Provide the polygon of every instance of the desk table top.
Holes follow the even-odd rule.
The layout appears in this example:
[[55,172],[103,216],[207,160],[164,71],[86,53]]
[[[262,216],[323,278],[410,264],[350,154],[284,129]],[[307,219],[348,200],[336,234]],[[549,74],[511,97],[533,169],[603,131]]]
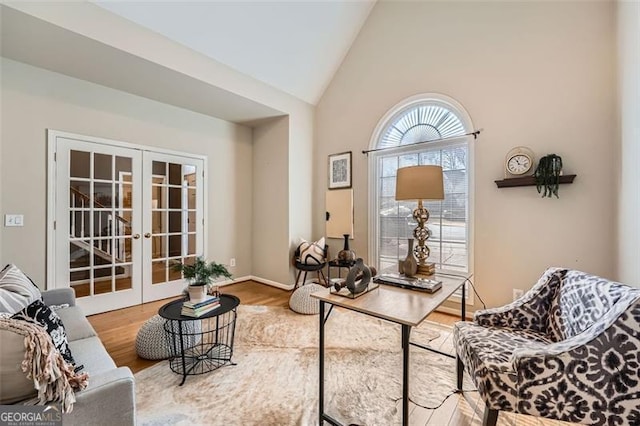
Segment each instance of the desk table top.
[[427,278],[443,281],[441,289],[433,293],[428,293],[420,291],[400,288],[383,284],[365,294],[354,299],[330,293],[329,289],[324,289],[310,295],[327,303],[397,323],[412,326],[417,326],[430,314],[462,286],[468,277],[462,275],[454,277],[445,275],[436,274]]

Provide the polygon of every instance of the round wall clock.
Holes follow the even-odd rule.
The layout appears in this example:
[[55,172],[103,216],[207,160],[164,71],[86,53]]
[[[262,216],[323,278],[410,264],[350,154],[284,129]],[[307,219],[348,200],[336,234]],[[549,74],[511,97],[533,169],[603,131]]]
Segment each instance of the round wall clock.
[[516,147],[510,150],[505,157],[505,177],[514,176],[523,176],[533,170],[534,156],[532,150],[526,147],[519,146],[521,147]]

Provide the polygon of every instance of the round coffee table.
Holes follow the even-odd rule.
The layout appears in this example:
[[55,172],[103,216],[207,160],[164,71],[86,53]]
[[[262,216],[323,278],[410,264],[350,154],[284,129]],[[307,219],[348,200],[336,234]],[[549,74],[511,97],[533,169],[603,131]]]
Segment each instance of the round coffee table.
[[[171,370],[183,376],[180,386],[184,384],[187,376],[207,373],[227,364],[235,365],[231,360],[233,352],[233,347],[237,309],[240,301],[236,296],[223,294],[220,298],[220,306],[212,311],[196,318],[181,315],[183,300],[172,301],[159,309],[158,314],[167,320],[164,327],[173,356],[169,360]],[[199,322],[199,326],[196,326],[195,322]]]

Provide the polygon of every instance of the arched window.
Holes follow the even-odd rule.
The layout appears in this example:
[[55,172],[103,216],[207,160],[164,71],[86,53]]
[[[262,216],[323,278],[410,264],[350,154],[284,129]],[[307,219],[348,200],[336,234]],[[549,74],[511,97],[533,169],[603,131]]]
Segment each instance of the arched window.
[[[385,272],[397,272],[398,260],[406,257],[409,238],[413,238],[413,229],[417,226],[411,214],[418,204],[414,201],[395,202],[396,173],[398,169],[406,166],[435,164],[443,167],[445,197],[444,201],[425,201],[424,205],[431,212],[427,225],[433,233],[426,243],[431,250],[428,262],[435,262],[437,269],[462,272],[469,272],[471,263],[470,196],[470,153],[467,134],[473,131],[471,120],[463,107],[454,100],[442,95],[428,94],[413,97],[402,102],[391,109],[379,123],[372,137],[371,149],[385,148],[385,150],[370,154],[370,213],[370,251],[379,270]],[[417,145],[410,145],[422,141],[432,141]]]

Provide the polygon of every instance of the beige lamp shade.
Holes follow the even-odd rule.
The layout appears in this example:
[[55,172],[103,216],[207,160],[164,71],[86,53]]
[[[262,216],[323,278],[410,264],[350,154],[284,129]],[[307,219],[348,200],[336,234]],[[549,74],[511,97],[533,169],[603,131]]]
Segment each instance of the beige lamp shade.
[[414,166],[401,168],[397,170],[395,200],[444,200],[443,174],[441,166],[427,165],[422,166]]

